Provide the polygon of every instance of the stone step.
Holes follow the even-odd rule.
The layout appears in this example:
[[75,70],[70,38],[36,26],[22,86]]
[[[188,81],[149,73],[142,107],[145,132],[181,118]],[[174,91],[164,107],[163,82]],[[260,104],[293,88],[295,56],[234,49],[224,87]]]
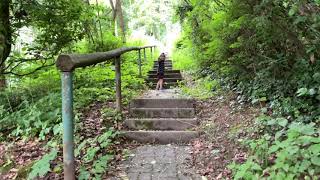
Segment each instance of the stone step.
[[[172,66],[174,64],[170,63],[164,63],[165,66]],[[158,66],[160,64],[156,63],[154,64],[152,65],[154,66]]]
[[[165,73],[169,73],[167,74],[172,73],[181,73],[180,70],[166,70],[165,68]],[[147,73],[149,74],[157,74],[157,70],[152,70]]]
[[[169,89],[171,87],[177,87],[179,85],[178,82],[164,82],[163,87],[165,89]],[[151,82],[146,84],[149,85],[147,86],[154,88],[155,88],[157,83],[153,83]]]
[[[182,75],[179,73],[166,73],[165,76],[165,78],[178,78],[182,79]],[[150,74],[149,73],[148,78],[157,78],[158,77],[157,74]]]
[[[166,64],[163,66],[168,67],[172,67],[172,64]],[[154,67],[158,67],[158,64],[155,64],[153,67],[156,68]]]
[[[168,70],[172,70],[174,68],[171,66],[165,66],[165,68],[163,69]],[[158,70],[158,67],[153,67],[152,71],[153,70]]]
[[195,100],[193,99],[134,99],[130,102],[129,107],[132,108],[146,108],[144,107],[153,108],[194,108],[195,106]]
[[[165,81],[166,82],[175,82],[182,81],[182,78],[167,78],[165,74],[164,82]],[[156,78],[150,78],[146,79],[147,82],[151,82],[156,83],[158,82],[158,79]]]
[[193,139],[199,137],[199,132],[195,131],[124,131],[126,132],[122,132],[123,136],[130,140],[133,140],[142,143],[156,143],[161,144],[180,143],[188,143]]
[[179,130],[177,131],[190,129],[195,127],[198,123],[197,119],[194,118],[190,119],[183,119],[177,118],[179,119],[171,118],[159,118],[155,119],[126,119],[125,121],[125,125],[129,128],[135,130]]
[[134,118],[194,118],[195,116],[195,112],[194,108],[130,108],[130,116]]
[[[165,67],[170,66],[174,66],[171,64],[165,64],[164,63]],[[152,66],[157,67],[158,67],[158,64],[155,64]]]
[[[169,61],[165,61],[164,64],[171,64],[172,66],[173,63]],[[159,62],[157,61],[152,64],[156,65],[160,63]]]
[[[167,68],[169,67],[165,68],[165,72],[168,71],[172,71],[172,68]],[[151,69],[154,71],[155,71],[159,70],[156,68]]]
[[[172,63],[172,60],[165,60],[165,63]],[[158,63],[158,61],[154,61],[154,63]]]
[[[172,69],[174,67],[170,66],[165,66],[165,69]],[[158,66],[154,66],[153,69],[154,70],[158,70]]]

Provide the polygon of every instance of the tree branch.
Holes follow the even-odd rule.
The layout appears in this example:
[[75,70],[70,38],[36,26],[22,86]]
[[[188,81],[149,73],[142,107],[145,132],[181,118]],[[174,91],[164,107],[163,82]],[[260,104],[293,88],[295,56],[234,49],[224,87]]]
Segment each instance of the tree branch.
[[35,73],[35,72],[47,67],[49,67],[55,65],[55,63],[54,63],[47,65],[43,65],[39,67],[38,67],[32,71],[27,73],[21,74],[16,73],[12,71],[12,70],[8,72],[4,72],[3,74],[10,74],[21,77],[24,76],[25,76]]

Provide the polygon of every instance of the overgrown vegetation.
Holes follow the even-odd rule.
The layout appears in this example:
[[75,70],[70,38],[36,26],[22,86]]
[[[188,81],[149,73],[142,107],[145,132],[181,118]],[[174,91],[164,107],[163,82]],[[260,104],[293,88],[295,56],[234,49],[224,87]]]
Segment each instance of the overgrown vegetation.
[[233,164],[229,166],[233,171],[235,179],[318,179],[320,175],[319,168],[320,149],[319,134],[320,112],[319,107],[320,83],[319,79],[320,65],[320,2],[316,0],[308,1],[303,0],[295,1],[265,0],[267,1],[239,0],[212,1],[208,0],[184,0],[177,9],[177,13],[183,25],[184,35],[176,46],[178,54],[188,51],[191,56],[187,58],[187,62],[197,63],[193,69],[204,77],[209,75],[215,81],[219,81],[222,87],[235,91],[249,103],[260,105],[262,114],[256,121],[256,125],[249,131],[255,135],[248,139],[245,144],[250,149],[251,155],[244,164]]
[[[16,178],[33,179],[39,177],[56,178],[63,173],[62,154],[61,86],[60,73],[54,66],[55,58],[61,53],[89,53],[101,51],[106,51],[125,46],[141,46],[147,44],[140,40],[133,40],[125,38],[124,26],[128,26],[128,20],[124,21],[120,15],[115,13],[120,13],[121,5],[125,8],[129,5],[127,1],[123,2],[117,1],[114,8],[103,4],[93,4],[88,1],[76,0],[68,1],[62,0],[54,1],[41,1],[33,0],[29,2],[19,1],[6,1],[0,3],[0,9],[5,9],[9,11],[9,16],[0,15],[0,137],[0,148],[5,147],[5,152],[0,152],[0,179]],[[116,138],[119,133],[117,129],[117,124],[123,117],[114,110],[115,92],[115,78],[114,65],[111,61],[94,66],[75,70],[74,78],[75,138],[76,149],[75,153],[77,160],[77,176],[81,179],[95,178],[100,179],[106,175],[109,163],[116,153],[113,146],[117,142]],[[127,104],[131,98],[145,88],[143,77],[139,77],[138,68],[138,52],[131,52],[121,56],[123,104]],[[41,152],[30,162],[24,164],[15,160],[13,149],[17,142],[46,144],[46,146],[38,148],[45,154],[41,159]],[[20,39],[24,33],[19,30],[32,31],[32,37],[27,37],[27,43]],[[143,75],[150,68],[153,62],[143,60]],[[87,110],[91,112],[93,117],[86,117]],[[151,54],[147,50],[147,60],[151,60]],[[4,30],[2,26],[4,22],[8,22]],[[85,122],[89,120],[94,122]]]

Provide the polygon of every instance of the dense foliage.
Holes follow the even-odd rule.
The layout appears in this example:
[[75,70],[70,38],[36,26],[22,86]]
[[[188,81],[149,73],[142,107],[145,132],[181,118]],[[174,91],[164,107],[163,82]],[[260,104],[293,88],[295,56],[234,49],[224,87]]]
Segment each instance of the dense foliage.
[[[124,46],[141,46],[147,44],[139,40],[129,40],[124,44],[123,37],[117,36],[119,20],[113,18],[112,7],[106,4],[102,4],[97,1],[93,4],[89,1],[77,0],[59,0],[55,1],[47,0],[13,1],[0,2],[0,7],[9,10],[9,16],[0,16],[0,50],[4,50],[1,37],[5,36],[7,45],[12,47],[6,57],[0,55],[0,80],[7,82],[0,85],[0,147],[7,147],[5,156],[0,157],[0,178],[8,178],[2,176],[14,169],[18,169],[17,177],[24,179],[33,179],[47,176],[49,172],[62,175],[63,165],[61,160],[62,152],[61,86],[60,73],[54,65],[55,60],[60,53],[89,53],[110,50]],[[108,162],[113,158],[115,153],[112,149],[118,133],[114,127],[123,117],[112,108],[115,101],[115,76],[114,65],[112,61],[81,69],[77,69],[74,73],[74,92],[76,157],[78,162],[77,173],[79,179],[86,179],[90,177],[98,179],[105,175],[108,168]],[[139,54],[134,51],[121,56],[123,102],[125,106],[131,98],[145,88],[143,77],[139,77],[137,59]],[[14,153],[10,148],[15,146],[15,142],[21,141],[34,142],[47,153],[38,161],[31,162],[22,167],[15,161]],[[99,126],[98,133],[95,137],[87,137],[85,133],[87,129],[85,112],[89,111],[88,107],[95,107],[97,105],[97,110],[101,114],[103,121],[91,126]],[[153,62],[143,60],[143,75],[150,68]],[[6,18],[10,37],[2,28],[3,18]],[[129,1],[123,1],[125,15],[125,12]],[[146,57],[149,61],[151,57],[148,49]],[[26,29],[32,33],[24,35]],[[118,0],[117,9],[122,1]],[[21,38],[28,36],[26,40]],[[46,143],[45,147],[40,146]]]
[[253,131],[259,135],[257,139],[250,140],[248,144],[252,151],[252,156],[242,165],[232,165],[236,179],[243,178],[247,179],[267,177],[272,178],[316,178],[320,175],[319,168],[320,149],[319,134],[320,112],[319,108],[320,96],[320,2],[316,0],[307,1],[303,0],[295,1],[266,0],[262,1],[250,0],[200,0],[185,0],[177,8],[177,12],[183,25],[184,35],[176,46],[176,52],[189,51],[188,57],[197,60],[192,63],[197,65],[197,71],[204,75],[209,75],[214,79],[220,81],[222,86],[234,90],[241,96],[254,104],[259,104],[265,115],[257,119],[257,124]]

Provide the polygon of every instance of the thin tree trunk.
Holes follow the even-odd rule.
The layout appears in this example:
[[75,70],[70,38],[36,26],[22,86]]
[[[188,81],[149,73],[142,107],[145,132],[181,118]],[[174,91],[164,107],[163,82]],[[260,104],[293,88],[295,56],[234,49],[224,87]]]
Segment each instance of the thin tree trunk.
[[117,9],[115,5],[116,3],[117,5],[117,1],[115,4],[113,1],[114,0],[109,0],[111,8],[112,8],[112,25],[114,29],[113,31],[113,35],[116,36],[117,36],[117,24],[116,19],[117,13]]
[[4,74],[3,75],[4,71],[4,62],[3,65],[0,66],[0,89],[2,89],[6,87],[7,83],[6,82],[6,78]]
[[117,0],[117,3],[116,7],[118,15],[120,28],[122,33],[122,40],[124,44],[126,41],[125,29],[124,18],[122,8],[122,4],[121,0]]
[[[95,43],[93,35],[91,31],[91,25],[89,21],[87,19],[84,23],[84,28],[89,40],[89,44],[90,43],[94,44]],[[85,2],[89,7],[90,5],[90,4],[89,0],[84,0],[84,4]]]
[[114,22],[114,36],[118,37],[118,24],[116,20]]
[[[103,38],[102,28],[100,18],[100,10],[99,9],[97,10],[98,16],[98,21],[100,34],[100,38],[102,46],[104,45]],[[96,5],[98,8],[99,3],[98,5],[98,0],[96,0]]]
[[11,49],[11,33],[9,17],[9,6],[11,2],[11,0],[2,0],[2,2],[0,2],[0,89],[6,87],[6,79],[4,74],[5,66],[5,61],[8,57],[10,53]]

